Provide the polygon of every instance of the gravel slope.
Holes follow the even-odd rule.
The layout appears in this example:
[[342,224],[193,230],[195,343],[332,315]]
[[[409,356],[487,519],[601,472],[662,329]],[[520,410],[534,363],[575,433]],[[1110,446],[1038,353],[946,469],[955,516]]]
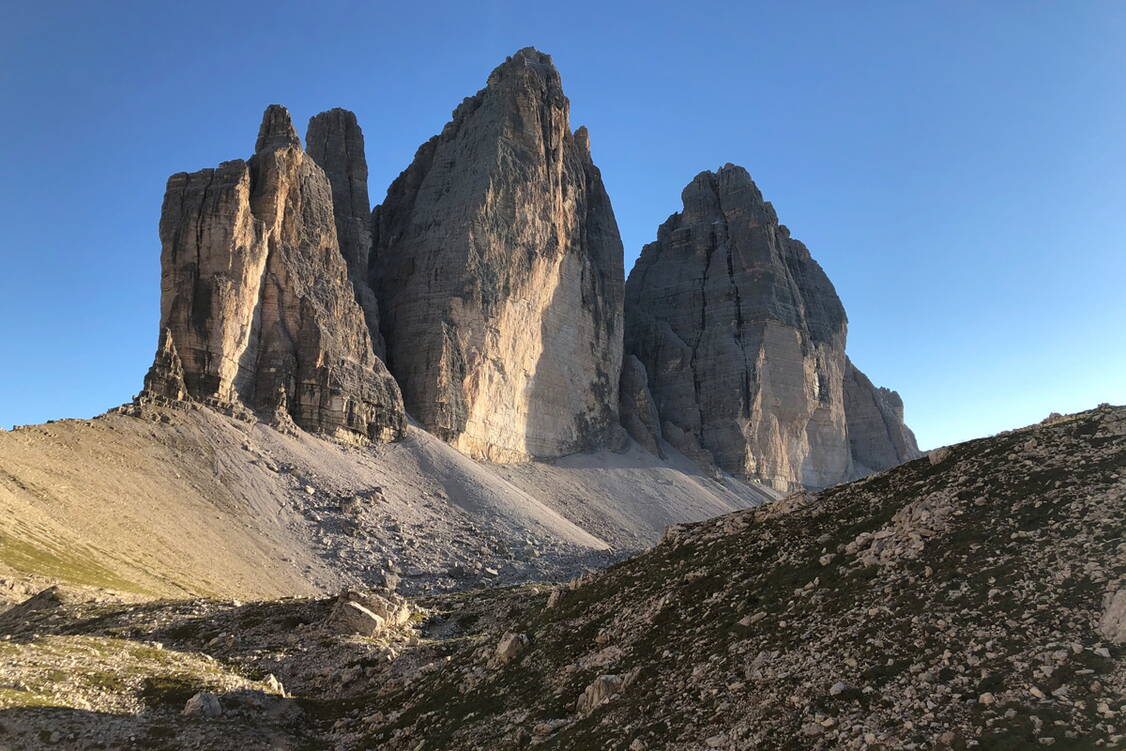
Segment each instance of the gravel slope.
[[[351,602],[394,594],[249,602],[197,599],[137,604],[77,601],[46,595],[0,617],[0,747],[119,748],[377,748],[397,751],[555,749],[624,751],[722,749],[1114,749],[1126,744],[1126,408],[1108,407],[949,448],[858,482],[672,529],[653,550],[561,586],[533,583],[411,598],[408,617],[364,636],[339,627],[338,614]],[[191,712],[196,692],[210,693],[220,711],[212,715]]]
[[723,484],[704,477],[682,458],[674,468],[639,450],[619,456],[608,452],[572,457],[559,466],[486,464],[471,460],[416,427],[399,443],[358,448],[326,441],[300,431],[281,432],[265,424],[240,420],[200,407],[171,408],[149,405],[135,414],[111,413],[93,420],[67,420],[0,433],[0,596],[13,600],[53,582],[115,590],[139,597],[208,595],[259,598],[332,592],[349,585],[380,583],[387,574],[401,575],[405,592],[421,592],[571,575],[653,542],[666,524],[712,516],[748,506],[770,496],[730,479]]

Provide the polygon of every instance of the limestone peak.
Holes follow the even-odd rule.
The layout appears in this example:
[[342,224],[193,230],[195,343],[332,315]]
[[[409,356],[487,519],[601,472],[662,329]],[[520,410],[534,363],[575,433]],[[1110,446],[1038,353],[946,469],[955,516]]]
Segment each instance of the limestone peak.
[[260,127],[255,148],[255,153],[291,146],[300,146],[300,141],[287,108],[277,104],[271,104],[265,110]]

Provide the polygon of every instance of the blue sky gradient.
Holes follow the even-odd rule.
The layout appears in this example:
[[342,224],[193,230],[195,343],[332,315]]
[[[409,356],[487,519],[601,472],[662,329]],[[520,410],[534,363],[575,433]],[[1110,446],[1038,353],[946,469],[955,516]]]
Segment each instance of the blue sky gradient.
[[554,56],[572,104],[572,127],[586,124],[622,230],[628,268],[664,218],[680,208],[679,191],[696,174],[729,161],[745,166],[796,237],[805,242],[833,280],[849,314],[849,353],[875,383],[898,389],[923,448],[965,440],[1126,396],[1126,4],[1120,2],[950,2],[676,3],[378,2],[8,3],[0,36],[0,190],[0,352],[0,426],[98,414],[136,394],[155,347],[159,309],[159,213],[166,176],[251,154],[262,109],[274,101],[288,106],[302,134],[309,116],[336,105],[354,110],[365,132],[373,203],[462,99],[482,87],[490,70],[519,47],[532,45]]

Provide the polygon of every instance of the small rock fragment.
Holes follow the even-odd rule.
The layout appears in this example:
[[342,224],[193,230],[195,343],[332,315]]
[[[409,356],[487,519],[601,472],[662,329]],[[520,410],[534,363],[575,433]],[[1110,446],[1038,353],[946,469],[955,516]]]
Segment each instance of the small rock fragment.
[[1116,644],[1126,644],[1126,587],[1107,594],[1105,609],[1099,623],[1099,633],[1109,641]]
[[510,632],[506,632],[500,640],[496,649],[495,656],[498,663],[502,664],[506,664],[514,659],[525,649],[529,642],[528,638],[525,634]]
[[194,716],[215,717],[222,714],[222,708],[217,696],[209,692],[199,692],[194,695],[187,701],[181,714],[185,716]]

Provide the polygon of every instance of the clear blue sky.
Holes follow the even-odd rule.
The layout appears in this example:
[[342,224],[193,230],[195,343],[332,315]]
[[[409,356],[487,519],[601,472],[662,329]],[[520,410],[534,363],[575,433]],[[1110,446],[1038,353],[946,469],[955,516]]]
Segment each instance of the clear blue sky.
[[366,2],[91,2],[9,3],[0,32],[0,228],[0,426],[93,415],[129,399],[139,388],[156,342],[159,290],[158,216],[166,177],[251,153],[262,108],[273,102],[288,105],[302,133],[309,116],[334,105],[354,109],[366,134],[373,202],[462,99],[481,87],[491,69],[519,47],[532,45],[553,55],[572,103],[572,126],[586,124],[622,229],[628,269],[695,173],[732,161],[746,167],[796,236],[807,244],[833,280],[850,316],[850,356],[877,383],[898,389],[923,447],[963,440],[1126,396],[1126,4],[1119,1],[690,3]]

